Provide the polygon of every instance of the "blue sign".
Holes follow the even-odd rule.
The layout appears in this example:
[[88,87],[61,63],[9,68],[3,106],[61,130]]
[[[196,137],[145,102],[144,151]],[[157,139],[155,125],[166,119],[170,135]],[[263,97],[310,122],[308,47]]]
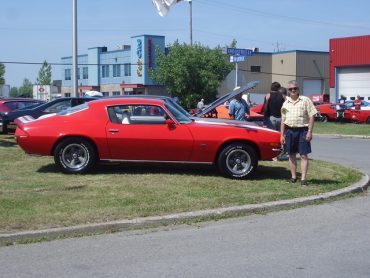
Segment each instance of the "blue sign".
[[253,52],[253,50],[251,49],[247,49],[231,48],[226,48],[228,49],[224,49],[223,52],[225,54],[235,56],[252,56]]
[[231,63],[244,62],[245,60],[245,56],[230,56],[230,61]]

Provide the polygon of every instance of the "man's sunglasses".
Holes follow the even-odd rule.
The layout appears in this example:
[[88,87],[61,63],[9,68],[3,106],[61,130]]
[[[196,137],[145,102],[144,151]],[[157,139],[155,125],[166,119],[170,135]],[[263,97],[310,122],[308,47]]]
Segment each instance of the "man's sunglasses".
[[293,87],[288,89],[290,91],[296,90],[295,91],[299,90],[299,88],[297,87]]

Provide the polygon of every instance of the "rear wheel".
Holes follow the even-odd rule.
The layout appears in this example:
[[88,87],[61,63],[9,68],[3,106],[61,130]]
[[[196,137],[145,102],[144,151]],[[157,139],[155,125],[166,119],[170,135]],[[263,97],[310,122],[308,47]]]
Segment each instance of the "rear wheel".
[[235,143],[228,145],[220,152],[217,163],[219,169],[221,173],[227,177],[231,178],[240,179],[245,178],[252,175],[256,169],[258,164],[258,159],[257,154],[254,148],[249,145],[241,143]]
[[68,173],[84,173],[88,171],[93,167],[97,160],[97,155],[96,151],[94,147],[88,140],[81,138],[68,138],[58,143],[55,149],[54,156],[55,163],[61,168],[63,172]]
[[370,117],[368,117],[366,123],[369,124],[370,124]]
[[321,119],[320,117],[321,122],[328,122],[328,117],[325,115],[321,115]]

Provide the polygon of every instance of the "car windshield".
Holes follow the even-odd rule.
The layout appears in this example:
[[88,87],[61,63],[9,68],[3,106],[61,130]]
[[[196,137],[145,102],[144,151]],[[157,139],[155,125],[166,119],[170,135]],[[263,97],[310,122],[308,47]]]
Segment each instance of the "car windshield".
[[191,117],[190,113],[189,113],[180,105],[174,100],[170,98],[165,99],[165,102],[169,102],[173,107],[178,108],[176,109],[182,112],[182,113],[188,117]]
[[61,111],[56,114],[58,115],[67,115],[78,112],[83,110],[88,109],[88,102],[85,102],[85,103],[72,107],[70,107]]
[[180,105],[173,105],[173,103],[169,101],[165,101],[165,103],[164,103],[166,107],[176,119],[181,124],[193,122],[192,121],[185,113],[187,113],[186,110],[184,114],[183,109],[178,109],[178,106]]

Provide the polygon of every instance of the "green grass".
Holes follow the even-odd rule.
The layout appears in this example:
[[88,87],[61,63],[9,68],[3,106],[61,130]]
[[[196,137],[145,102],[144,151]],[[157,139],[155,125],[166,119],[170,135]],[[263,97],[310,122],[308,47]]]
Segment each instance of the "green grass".
[[370,136],[370,125],[368,124],[363,124],[345,123],[329,122],[325,123],[319,122],[315,122],[314,129],[314,133],[319,134],[332,134],[351,135],[355,135]]
[[321,193],[344,187],[360,179],[361,174],[353,169],[347,169],[339,165],[318,161],[310,161],[309,177],[310,186],[303,188],[285,183],[290,176],[287,162],[262,162],[254,179],[238,181],[221,177],[214,167],[177,166],[128,164],[113,164],[99,165],[94,172],[83,175],[64,175],[55,166],[52,157],[31,157],[23,153],[11,137],[2,135],[0,139],[0,233],[34,229],[40,229],[115,220],[166,214],[189,211],[265,202],[292,198]]

